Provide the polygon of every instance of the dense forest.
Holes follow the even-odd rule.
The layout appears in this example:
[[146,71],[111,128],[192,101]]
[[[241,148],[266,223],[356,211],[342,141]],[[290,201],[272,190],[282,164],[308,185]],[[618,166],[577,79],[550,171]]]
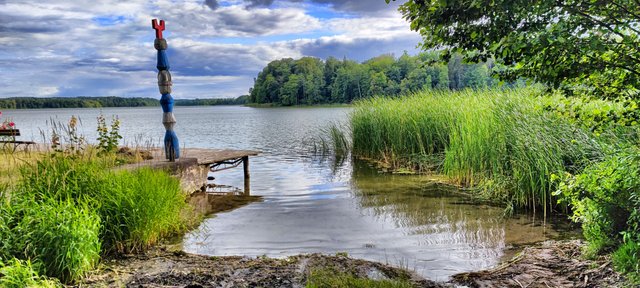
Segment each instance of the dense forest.
[[[161,105],[157,99],[149,98],[128,98],[111,96],[109,97],[62,97],[46,98],[24,97],[17,97],[0,99],[0,109],[28,109],[51,108],[90,108],[113,107],[132,107],[155,106]],[[235,98],[196,99],[179,99],[175,100],[175,106],[194,106],[217,105],[241,105],[247,103],[248,95]]]
[[317,58],[306,57],[296,60],[289,58],[272,61],[258,74],[254,86],[250,91],[249,103],[272,103],[280,105],[307,105],[329,103],[350,103],[354,100],[377,96],[394,96],[411,93],[425,88],[458,90],[465,88],[484,88],[496,86],[499,82],[491,77],[491,72],[497,69],[491,60],[478,64],[468,64],[463,62],[462,56],[456,54],[445,64],[436,62],[438,55],[434,53],[424,53],[414,56],[405,53],[397,58],[392,55],[382,55],[360,63],[346,59],[342,60],[331,57],[323,61]]

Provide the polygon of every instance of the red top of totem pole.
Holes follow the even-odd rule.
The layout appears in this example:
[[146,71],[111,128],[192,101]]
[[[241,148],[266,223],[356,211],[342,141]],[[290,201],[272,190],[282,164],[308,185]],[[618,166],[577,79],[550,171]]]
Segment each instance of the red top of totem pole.
[[162,33],[165,29],[165,22],[164,20],[160,20],[159,23],[159,25],[157,19],[152,19],[152,28],[155,29],[156,33],[156,37],[157,39],[161,39],[163,38]]

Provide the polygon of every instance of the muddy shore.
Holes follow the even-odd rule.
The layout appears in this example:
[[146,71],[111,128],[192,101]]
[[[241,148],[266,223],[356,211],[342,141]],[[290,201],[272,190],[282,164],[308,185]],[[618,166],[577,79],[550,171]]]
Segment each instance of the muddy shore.
[[[513,258],[492,269],[453,275],[448,283],[440,283],[425,279],[413,272],[381,263],[350,258],[346,255],[300,255],[279,259],[263,257],[253,258],[237,256],[225,257],[215,257],[189,254],[182,251],[180,245],[163,245],[141,254],[125,255],[117,259],[105,260],[99,269],[80,283],[78,287],[277,287],[304,287],[311,272],[317,270],[326,270],[349,274],[359,278],[365,278],[377,280],[407,280],[416,287],[455,287],[459,286],[476,287],[623,287],[623,278],[613,270],[611,263],[607,258],[588,260],[581,258],[581,249],[585,244],[579,240],[547,241],[524,249]],[[231,195],[222,196],[205,193],[193,193],[190,198],[189,203],[197,212],[206,215],[232,210],[262,199],[255,196]]]
[[607,259],[585,260],[580,258],[580,249],[585,244],[580,241],[548,241],[536,246],[526,248],[510,261],[492,269],[475,272],[455,274],[448,283],[439,283],[425,279],[412,272],[380,263],[350,258],[345,255],[299,255],[281,259],[261,257],[256,258],[240,257],[216,257],[188,254],[165,246],[137,255],[129,255],[121,259],[106,261],[101,269],[86,279],[79,287],[273,287],[305,287],[308,275],[314,270],[321,269],[350,274],[356,277],[380,280],[408,280],[416,287],[454,287],[458,286],[477,287],[623,287],[623,278],[612,270],[611,263]]

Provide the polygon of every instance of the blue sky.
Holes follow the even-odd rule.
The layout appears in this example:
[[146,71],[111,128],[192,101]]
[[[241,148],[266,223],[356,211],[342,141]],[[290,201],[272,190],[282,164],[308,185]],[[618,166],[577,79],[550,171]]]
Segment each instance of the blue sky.
[[304,56],[348,58],[362,61],[384,53],[399,55],[406,50],[414,54],[420,38],[416,32],[410,31],[409,26],[397,10],[400,0],[387,5],[384,0],[142,0],[116,1],[90,0],[61,1],[57,0],[0,0],[0,75],[5,85],[0,86],[0,97],[31,96],[40,97],[63,96],[92,96],[159,97],[155,67],[154,32],[149,24],[152,18],[165,19],[167,31],[163,33],[169,44],[169,54],[174,84],[172,96],[179,99],[235,97],[247,93],[258,73],[270,61],[286,57],[297,58]]

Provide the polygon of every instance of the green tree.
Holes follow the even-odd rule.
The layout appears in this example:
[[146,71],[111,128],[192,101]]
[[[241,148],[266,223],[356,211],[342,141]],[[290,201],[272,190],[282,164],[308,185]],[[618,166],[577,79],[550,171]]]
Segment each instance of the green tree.
[[323,102],[322,95],[322,89],[324,86],[324,72],[323,74],[324,65],[320,59],[312,57],[304,57],[295,61],[295,66],[294,71],[301,79],[302,99],[304,99],[304,104],[315,104]]
[[326,101],[330,100],[331,96],[331,87],[332,87],[337,74],[337,71],[342,65],[341,61],[340,61],[334,57],[328,57],[325,62],[324,71],[323,70],[324,76],[323,97]]
[[464,75],[463,80],[464,86],[476,89],[481,89],[487,87],[487,74],[488,74],[486,66],[481,64],[471,65],[467,66],[467,70]]
[[288,80],[283,86],[281,90],[281,103],[286,106],[295,105],[299,104],[299,99],[301,95],[302,81],[300,76],[294,74],[290,76]]
[[[509,66],[499,74],[504,79],[512,81],[522,77],[570,89],[586,87],[601,95],[615,95],[623,91],[638,91],[640,87],[640,28],[637,23],[640,18],[640,6],[637,0],[542,0],[536,1],[512,0],[469,0],[437,1],[409,0],[400,7],[401,14],[411,23],[411,28],[423,35],[422,48],[426,50],[442,50],[443,59],[447,60],[456,52],[461,52],[466,60],[473,62],[483,62],[491,58]],[[453,86],[459,84],[454,80]]]
[[418,91],[426,87],[431,87],[430,83],[432,80],[430,75],[426,72],[424,68],[415,69],[408,74],[407,78],[403,79],[400,85],[402,93],[409,93]]
[[370,97],[371,96],[381,96],[385,94],[385,90],[387,89],[389,80],[388,80],[386,75],[382,72],[378,72],[373,74],[372,73],[369,92]]

